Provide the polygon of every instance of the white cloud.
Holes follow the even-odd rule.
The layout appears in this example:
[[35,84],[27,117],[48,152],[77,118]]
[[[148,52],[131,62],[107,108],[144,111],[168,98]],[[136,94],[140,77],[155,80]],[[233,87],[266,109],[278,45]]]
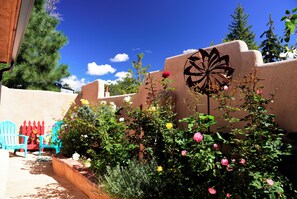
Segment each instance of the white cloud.
[[86,83],[84,78],[80,79],[76,79],[78,78],[74,75],[72,75],[66,78],[61,79],[62,84],[68,84],[70,87],[71,88],[75,91],[80,91],[82,86],[88,83],[87,81]]
[[115,77],[118,77],[118,79],[125,79],[123,78],[127,77],[127,75],[131,76],[131,73],[123,71],[119,72],[118,71],[115,75]]
[[114,80],[100,80],[104,82],[104,84],[117,84],[119,80],[120,81],[124,79],[122,78],[124,78],[128,75],[127,74],[129,75],[130,74],[129,72],[121,71],[122,72],[118,72],[115,74],[115,78],[116,77],[118,78]]
[[98,65],[94,62],[90,63],[88,63],[88,69],[87,74],[92,75],[96,75],[100,76],[104,75],[108,73],[113,73],[117,70],[116,69],[112,67],[112,66],[108,64]]
[[110,59],[111,62],[124,62],[129,60],[129,56],[127,54],[123,53],[121,54],[117,54],[115,57]]
[[188,50],[183,50],[183,54],[193,53],[198,50],[196,49],[186,49]]
[[297,58],[297,50],[295,49],[290,52],[284,52],[280,53],[280,55],[279,56],[286,59],[286,60],[290,60],[295,59]]

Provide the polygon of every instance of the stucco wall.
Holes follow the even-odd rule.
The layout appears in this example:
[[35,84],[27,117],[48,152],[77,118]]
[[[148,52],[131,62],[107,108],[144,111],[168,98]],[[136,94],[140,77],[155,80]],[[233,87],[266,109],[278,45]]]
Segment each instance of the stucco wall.
[[49,125],[50,126],[54,124],[54,119],[63,118],[64,115],[69,108],[71,102],[77,98],[77,94],[61,93],[57,92],[45,91],[32,90],[12,89],[2,86],[0,108],[0,121],[8,120],[12,121],[16,123],[19,128],[22,125],[24,120],[39,121],[45,121],[45,125],[46,131]]
[[[262,55],[259,51],[253,50],[249,50],[246,44],[242,41],[233,41],[206,48],[203,49],[208,50],[216,47],[223,55],[229,55],[231,65],[235,70],[232,79],[237,80],[241,79],[243,75],[252,72],[253,67],[259,69],[259,74],[261,78],[266,79],[261,83],[265,86],[263,95],[267,96],[277,88],[278,89],[277,96],[271,106],[271,112],[277,115],[276,119],[280,126],[290,132],[295,131],[297,132],[297,124],[296,120],[297,116],[297,60],[284,61],[266,64],[263,63]],[[175,88],[174,94],[176,105],[176,111],[179,118],[180,118],[190,115],[190,110],[187,109],[185,101],[192,99],[188,91],[189,90],[185,83],[185,79],[183,74],[185,62],[192,53],[170,57],[165,60],[164,70],[156,72],[150,74],[157,81],[161,80],[161,75],[163,71],[170,71],[171,73],[170,78],[174,82],[170,85]],[[131,96],[134,105],[138,107],[141,103],[145,108],[145,100],[147,96],[147,91],[144,84],[139,88],[139,92]],[[122,100],[125,96],[114,96],[106,98],[89,98],[88,100],[93,102],[105,100],[115,102],[117,106],[121,106]],[[202,96],[199,104],[199,112],[207,113],[206,96]],[[214,109],[210,113],[218,117],[222,114]],[[216,102],[211,100],[212,107],[215,108]],[[83,98],[90,96],[83,92],[82,95]],[[88,87],[89,85],[84,86]]]
[[[240,41],[234,41],[203,49],[209,49],[216,47],[221,54],[229,55],[231,65],[235,70],[233,77],[234,80],[238,80],[245,74],[251,72],[253,67],[259,69],[259,75],[263,80],[264,90],[263,95],[267,96],[277,88],[278,89],[276,98],[271,105],[272,111],[277,117],[277,121],[281,127],[291,132],[297,132],[297,122],[295,122],[297,115],[297,60],[284,61],[266,64],[263,64],[262,56],[259,51],[249,50],[244,42]],[[2,86],[0,106],[0,120],[9,120],[14,121],[19,127],[24,120],[39,121],[44,120],[46,127],[53,124],[55,119],[62,118],[68,109],[70,102],[75,100],[77,104],[81,98],[86,99],[95,104],[101,101],[113,101],[119,108],[122,104],[123,100],[126,95],[116,96],[104,97],[104,87],[103,82],[95,81],[87,85],[83,86],[81,95],[44,91],[28,90],[12,89]],[[190,112],[185,103],[190,103],[191,97],[188,92],[189,90],[185,83],[185,79],[183,74],[185,62],[191,54],[183,54],[172,57],[166,59],[163,71],[160,71],[153,72],[149,74],[155,82],[157,87],[161,90],[161,85],[156,83],[162,79],[162,72],[167,71],[171,71],[170,79],[174,81],[170,85],[175,88],[174,94],[178,119],[190,115]],[[135,106],[141,105],[146,109],[146,99],[148,91],[145,84],[140,86],[138,93],[130,95]],[[199,105],[199,112],[207,113],[206,96],[202,96]],[[222,114],[214,109],[216,102],[211,101],[212,106],[211,114],[217,117]]]

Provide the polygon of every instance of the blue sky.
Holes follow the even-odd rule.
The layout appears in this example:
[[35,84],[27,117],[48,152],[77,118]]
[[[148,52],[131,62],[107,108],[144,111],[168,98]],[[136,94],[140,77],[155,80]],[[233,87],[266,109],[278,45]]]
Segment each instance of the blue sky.
[[151,65],[149,71],[162,70],[166,58],[180,54],[189,49],[197,49],[207,47],[212,43],[219,44],[228,32],[228,26],[232,20],[231,16],[239,2],[244,9],[245,13],[249,14],[248,23],[256,35],[256,41],[260,44],[260,36],[267,28],[269,14],[271,14],[274,21],[276,34],[282,35],[284,30],[284,23],[280,21],[286,9],[292,10],[297,4],[297,0],[243,0],[239,1],[231,0],[210,0],[206,1],[198,0],[128,0],[124,1],[116,0],[61,0],[57,5],[57,11],[61,14],[63,19],[58,26],[58,30],[63,32],[68,37],[69,41],[60,51],[61,57],[60,63],[68,64],[71,76],[65,81],[77,90],[82,85],[97,79],[108,80],[115,80],[122,76],[127,70],[132,68],[132,61],[136,61],[138,53],[144,53],[143,65]]

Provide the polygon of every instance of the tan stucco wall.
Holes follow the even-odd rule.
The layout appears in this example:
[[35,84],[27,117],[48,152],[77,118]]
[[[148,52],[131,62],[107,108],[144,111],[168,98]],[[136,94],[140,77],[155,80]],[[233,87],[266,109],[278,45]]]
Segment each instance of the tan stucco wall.
[[[243,75],[251,72],[253,68],[259,69],[260,78],[266,79],[261,83],[265,86],[263,95],[266,96],[270,93],[274,92],[275,88],[278,88],[276,98],[271,106],[272,111],[277,117],[276,119],[280,126],[288,131],[297,131],[297,124],[296,120],[297,116],[297,60],[284,61],[266,64],[263,63],[262,55],[261,52],[254,50],[249,50],[246,44],[242,41],[234,41],[225,43],[203,49],[211,49],[215,46],[221,54],[229,55],[231,65],[235,70],[233,76],[233,80],[239,80]],[[179,118],[181,118],[189,115],[190,111],[186,108],[184,101],[190,98],[183,74],[185,62],[192,53],[170,57],[165,60],[164,70],[151,73],[152,78],[157,81],[161,80],[161,75],[163,71],[170,71],[171,73],[170,78],[174,82],[170,85],[175,88],[174,95],[175,95],[176,109]],[[139,92],[131,96],[134,105],[138,107],[141,103],[144,107],[146,106],[145,101],[147,94],[144,84],[139,88]],[[93,102],[105,100],[115,102],[117,106],[121,106],[122,100],[125,96],[114,96],[106,98],[90,98],[89,100]],[[206,96],[203,96],[200,101],[199,112],[207,113]],[[83,91],[92,92],[91,85],[86,85]],[[222,114],[215,110],[211,110],[211,114],[212,114],[218,117]],[[215,108],[215,102],[211,100],[212,107]],[[82,92],[82,96],[88,96],[86,93]],[[89,86],[89,90],[85,88]]]
[[[267,96],[277,88],[278,89],[276,97],[271,106],[272,111],[277,117],[276,119],[280,126],[290,132],[297,131],[297,122],[295,121],[297,117],[297,60],[284,61],[266,64],[263,64],[262,56],[259,51],[249,50],[244,42],[240,41],[235,41],[226,43],[207,48],[208,49],[215,47],[223,54],[229,55],[231,64],[235,71],[233,77],[234,80],[238,80],[245,74],[252,71],[251,69],[255,68],[259,69],[259,75],[263,80],[264,90],[263,95]],[[122,104],[124,99],[127,95],[104,97],[104,86],[102,81],[95,81],[87,85],[83,86],[81,95],[44,91],[12,89],[2,86],[1,89],[0,114],[0,121],[5,120],[10,120],[14,122],[19,126],[26,120],[37,121],[45,121],[45,127],[53,124],[55,119],[62,118],[69,108],[70,102],[75,100],[77,104],[81,98],[86,99],[95,104],[101,101],[113,101],[119,108]],[[175,88],[174,94],[178,119],[187,116],[191,113],[186,107],[185,100],[190,98],[183,74],[185,63],[190,54],[183,54],[167,58],[165,61],[164,70],[162,71],[151,72],[150,75],[156,82],[162,79],[161,75],[163,71],[170,71],[171,72],[170,79],[173,80],[171,86]],[[146,99],[148,91],[145,87],[145,85],[141,85],[137,94],[130,94],[134,106],[146,106]],[[199,107],[199,112],[207,113],[206,100],[206,96],[202,96]],[[217,117],[221,114],[215,110],[211,110],[211,114]],[[212,107],[215,108],[215,102],[211,100]]]
[[98,99],[104,97],[104,83],[102,81],[98,80],[95,81],[86,85],[82,86],[81,93],[82,91],[82,98],[87,100],[91,103],[97,103]]
[[45,91],[32,90],[12,89],[2,86],[1,100],[0,105],[0,121],[7,120],[12,121],[16,123],[19,128],[22,125],[24,120],[39,121],[44,121],[46,130],[47,130],[48,126],[54,125],[55,119],[63,118],[64,115],[69,108],[71,102],[77,98],[77,94],[61,93],[57,92]]

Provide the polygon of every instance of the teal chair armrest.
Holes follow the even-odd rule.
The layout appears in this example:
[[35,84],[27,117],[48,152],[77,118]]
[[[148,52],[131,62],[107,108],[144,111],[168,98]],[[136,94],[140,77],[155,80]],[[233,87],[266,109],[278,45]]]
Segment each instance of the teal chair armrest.
[[24,144],[28,143],[28,140],[29,136],[19,134],[18,136],[24,138]]

